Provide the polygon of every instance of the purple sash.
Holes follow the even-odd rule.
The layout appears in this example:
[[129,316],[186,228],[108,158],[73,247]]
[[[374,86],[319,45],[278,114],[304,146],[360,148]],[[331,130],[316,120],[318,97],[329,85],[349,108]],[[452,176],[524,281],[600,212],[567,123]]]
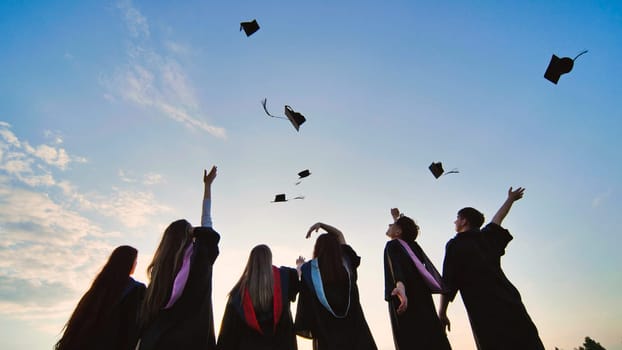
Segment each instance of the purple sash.
[[193,243],[189,244],[184,253],[184,257],[183,259],[182,266],[176,276],[174,282],[173,287],[170,298],[164,309],[172,307],[182,294],[189,276],[190,265],[190,261],[193,251]]
[[411,248],[404,240],[397,238],[397,239],[410,257],[423,279],[426,284],[430,289],[432,293],[443,293],[442,281],[441,276],[431,262],[423,252],[425,264],[421,262],[417,256],[414,253]]

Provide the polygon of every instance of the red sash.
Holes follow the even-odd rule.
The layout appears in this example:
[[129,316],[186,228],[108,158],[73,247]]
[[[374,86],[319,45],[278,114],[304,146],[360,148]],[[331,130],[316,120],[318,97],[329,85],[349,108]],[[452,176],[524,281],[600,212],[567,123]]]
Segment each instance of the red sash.
[[[281,287],[280,272],[278,268],[272,265],[273,277],[273,311],[274,331],[276,331],[276,327],[282,311],[282,302]],[[246,323],[253,329],[254,329],[263,335],[263,332],[258,322],[248,289],[244,289],[242,304]]]

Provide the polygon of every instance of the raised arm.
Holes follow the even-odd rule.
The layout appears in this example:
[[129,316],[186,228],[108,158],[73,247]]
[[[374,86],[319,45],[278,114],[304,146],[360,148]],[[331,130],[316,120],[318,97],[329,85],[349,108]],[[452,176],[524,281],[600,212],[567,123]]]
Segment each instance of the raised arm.
[[308,239],[311,235],[313,231],[317,232],[319,229],[323,229],[329,234],[335,235],[337,238],[340,244],[346,244],[345,238],[342,232],[338,229],[330,225],[325,224],[320,222],[318,222],[311,226],[308,231],[305,238],[307,238]]
[[204,191],[202,212],[201,219],[201,226],[208,227],[212,227],[211,210],[211,187],[212,183],[216,177],[217,173],[217,167],[213,166],[210,171],[204,170],[203,183],[204,181]]
[[491,222],[500,225],[508,213],[512,206],[514,202],[522,198],[525,190],[524,188],[520,187],[515,190],[513,190],[511,186],[508,191],[508,195],[505,201],[494,216]]
[[302,274],[301,269],[302,266],[305,262],[305,258],[301,256],[299,256],[296,260],[296,269],[298,274],[298,278],[300,279]]

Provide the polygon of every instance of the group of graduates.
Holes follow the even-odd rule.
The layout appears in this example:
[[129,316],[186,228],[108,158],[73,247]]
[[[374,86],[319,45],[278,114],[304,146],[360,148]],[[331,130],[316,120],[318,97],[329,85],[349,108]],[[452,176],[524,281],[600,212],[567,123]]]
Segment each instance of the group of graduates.
[[[152,350],[159,349],[265,349],[288,350],[297,349],[296,335],[312,339],[314,350],[373,350],[377,348],[361,307],[356,273],[362,258],[346,243],[343,233],[335,227],[322,223],[312,224],[305,238],[320,230],[327,231],[317,236],[311,261],[299,256],[295,268],[273,266],[271,248],[260,244],[251,250],[244,272],[230,292],[218,337],[215,336],[212,303],[212,267],[219,253],[219,235],[211,225],[211,186],[216,176],[216,166],[203,174],[204,190],[201,225],[195,228],[186,220],[175,221],[167,227],[147,271],[150,282],[148,287],[130,277],[136,266],[137,250],[129,246],[121,246],[115,249],[65,325],[63,335],[55,345],[56,350],[124,349]],[[447,243],[442,278],[416,241],[419,229],[415,222],[395,208],[390,210],[393,220],[386,234],[390,239],[384,250],[385,290],[396,349],[451,350],[445,331],[450,325],[446,312],[448,304],[460,290],[467,311],[478,349],[489,350],[514,349],[544,350],[536,328],[523,306],[519,293],[504,275],[499,261],[512,237],[508,231],[500,226],[514,202],[522,197],[524,189],[509,189],[507,198],[490,223],[483,228],[484,215],[472,208],[464,208],[458,212],[455,226],[457,235]],[[441,305],[437,314],[432,293],[441,293]],[[295,320],[292,316],[290,304],[298,298]]]

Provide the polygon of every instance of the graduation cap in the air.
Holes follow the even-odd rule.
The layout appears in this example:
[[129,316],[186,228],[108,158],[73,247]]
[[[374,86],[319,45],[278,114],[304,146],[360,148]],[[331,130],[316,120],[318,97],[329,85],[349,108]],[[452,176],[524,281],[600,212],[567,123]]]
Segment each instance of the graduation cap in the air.
[[298,173],[299,178],[297,182],[295,184],[297,185],[301,183],[301,181],[300,180],[307,177],[311,175],[310,171],[307,169]]
[[575,61],[578,57],[588,52],[589,51],[585,50],[577,55],[574,59],[567,57],[560,58],[553,54],[550,61],[546,71],[544,75],[545,78],[555,84],[557,84],[560,77],[563,74],[569,73],[572,69]]
[[[286,194],[278,194],[274,196],[276,197],[275,198],[273,202],[272,200],[272,203],[281,202],[285,202],[289,200],[286,198]],[[291,199],[304,199],[304,196],[298,196],[293,198]]]
[[260,27],[255,19],[251,20],[253,21],[247,22],[241,22],[240,25],[240,31],[243,30],[248,38],[250,36],[260,29]]
[[301,114],[295,111],[289,106],[285,104],[285,113],[286,117],[271,115],[267,109],[267,98],[264,98],[261,102],[264,110],[267,115],[271,117],[283,119],[288,119],[292,124],[297,131],[299,131],[299,127],[306,121],[306,118]]
[[453,173],[458,173],[460,172],[456,169],[446,172],[444,170],[441,162],[433,162],[429,167],[429,169],[437,180],[440,176]]

